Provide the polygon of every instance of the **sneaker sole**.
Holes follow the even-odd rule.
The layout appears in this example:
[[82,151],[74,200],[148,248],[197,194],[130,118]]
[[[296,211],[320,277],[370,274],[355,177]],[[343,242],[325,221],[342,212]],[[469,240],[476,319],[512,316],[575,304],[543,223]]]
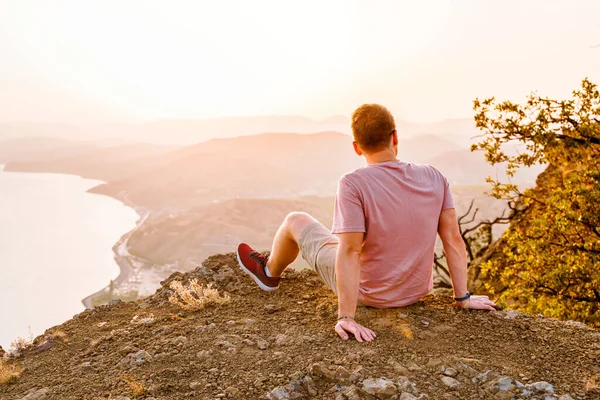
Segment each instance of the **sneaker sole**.
[[239,251],[236,251],[237,259],[239,265],[242,270],[243,271],[252,278],[255,282],[263,291],[267,291],[268,292],[277,290],[279,286],[273,287],[268,286],[263,283],[259,278],[245,267],[241,260],[239,253]]

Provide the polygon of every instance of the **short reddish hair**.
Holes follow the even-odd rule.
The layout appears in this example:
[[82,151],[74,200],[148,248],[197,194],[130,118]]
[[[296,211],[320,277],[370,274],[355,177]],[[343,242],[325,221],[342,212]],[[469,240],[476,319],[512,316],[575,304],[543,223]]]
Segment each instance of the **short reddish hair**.
[[354,140],[361,149],[368,152],[378,151],[385,148],[389,143],[391,133],[396,130],[394,118],[389,110],[384,106],[377,104],[363,104],[352,113],[351,126]]

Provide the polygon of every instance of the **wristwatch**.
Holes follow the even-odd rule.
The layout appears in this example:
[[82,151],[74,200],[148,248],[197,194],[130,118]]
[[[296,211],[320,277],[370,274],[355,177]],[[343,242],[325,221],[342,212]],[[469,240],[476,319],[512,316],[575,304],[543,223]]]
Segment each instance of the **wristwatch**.
[[459,302],[464,301],[470,298],[471,297],[471,293],[468,291],[467,291],[465,296],[459,298],[455,297],[454,298],[455,301]]

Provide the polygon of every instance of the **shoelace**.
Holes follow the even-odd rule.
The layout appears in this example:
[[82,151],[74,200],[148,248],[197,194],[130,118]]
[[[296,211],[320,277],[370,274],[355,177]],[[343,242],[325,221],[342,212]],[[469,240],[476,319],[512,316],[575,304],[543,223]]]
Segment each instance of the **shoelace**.
[[249,257],[254,261],[258,263],[264,268],[266,264],[268,257],[267,257],[264,255],[254,251],[249,253]]

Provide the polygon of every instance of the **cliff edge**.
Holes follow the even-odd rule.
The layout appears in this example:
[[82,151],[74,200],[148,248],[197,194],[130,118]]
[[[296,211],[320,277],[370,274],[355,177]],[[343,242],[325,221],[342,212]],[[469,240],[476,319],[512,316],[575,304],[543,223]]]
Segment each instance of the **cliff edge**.
[[[85,311],[63,324],[49,329],[30,344],[3,361],[2,366],[19,369],[20,375],[0,385],[0,399],[212,399],[221,398],[244,399],[420,399],[600,399],[600,332],[579,323],[565,322],[508,311],[480,312],[453,309],[449,297],[431,296],[407,308],[383,310],[360,308],[356,319],[377,332],[378,338],[372,343],[339,340],[333,329],[336,317],[336,299],[312,271],[287,271],[277,292],[263,293],[237,266],[234,254],[212,256],[193,272],[172,274],[152,297],[135,302],[116,302]],[[194,278],[201,284],[211,284],[229,301],[194,311],[184,309],[168,300],[173,294],[172,284],[179,281],[184,287]]]

